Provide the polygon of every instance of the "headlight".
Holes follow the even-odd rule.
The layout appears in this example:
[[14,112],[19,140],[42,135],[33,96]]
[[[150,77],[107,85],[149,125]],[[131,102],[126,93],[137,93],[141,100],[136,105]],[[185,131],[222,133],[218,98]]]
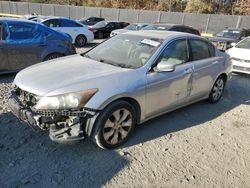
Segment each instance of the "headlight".
[[89,89],[91,90],[80,91],[82,92],[69,93],[62,95],[55,96],[49,97],[42,97],[38,102],[35,107],[38,110],[51,110],[62,109],[60,110],[67,109],[75,109],[82,108],[98,90],[99,89]]

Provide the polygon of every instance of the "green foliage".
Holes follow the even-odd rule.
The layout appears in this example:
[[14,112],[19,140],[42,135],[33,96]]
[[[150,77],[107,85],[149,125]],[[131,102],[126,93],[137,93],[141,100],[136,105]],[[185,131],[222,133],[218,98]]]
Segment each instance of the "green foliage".
[[189,0],[186,7],[185,12],[194,13],[212,13],[213,9],[212,3],[209,2],[211,1],[204,0],[206,1],[198,0]]
[[250,0],[233,0],[227,1],[223,4],[221,0],[23,0],[28,1],[36,3],[50,3],[64,5],[62,4],[67,4],[79,6],[105,7],[112,8],[140,9],[149,10],[158,10],[162,11],[181,12],[197,13],[224,14],[231,14],[250,15]]
[[47,3],[47,1],[45,0],[31,0],[32,3]]

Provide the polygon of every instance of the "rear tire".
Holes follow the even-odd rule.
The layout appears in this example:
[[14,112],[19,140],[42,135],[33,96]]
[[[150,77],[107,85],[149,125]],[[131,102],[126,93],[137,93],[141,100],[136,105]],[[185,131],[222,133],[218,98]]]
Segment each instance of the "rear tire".
[[92,135],[92,139],[100,148],[107,149],[113,149],[118,147],[127,141],[127,140],[133,131],[135,126],[136,120],[136,112],[133,106],[129,103],[121,100],[122,101],[117,101],[113,103],[112,103],[103,110],[98,116],[95,121],[94,126],[94,131]]
[[223,94],[225,86],[225,81],[226,79],[222,76],[220,76],[215,82],[213,86],[209,95],[209,99],[208,97],[209,102],[213,104],[213,103],[217,103],[221,98]]
[[58,53],[54,53],[47,55],[44,59],[44,61],[46,61],[58,58],[64,56],[62,54]]
[[78,47],[84,47],[86,45],[87,41],[86,37],[83,35],[78,35],[75,40],[75,45]]

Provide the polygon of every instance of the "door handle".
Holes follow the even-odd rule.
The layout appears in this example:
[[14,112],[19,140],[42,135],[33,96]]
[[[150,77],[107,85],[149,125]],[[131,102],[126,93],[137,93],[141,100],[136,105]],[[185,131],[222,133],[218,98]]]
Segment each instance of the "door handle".
[[184,74],[190,74],[194,71],[193,70],[192,68],[189,68],[184,70]]

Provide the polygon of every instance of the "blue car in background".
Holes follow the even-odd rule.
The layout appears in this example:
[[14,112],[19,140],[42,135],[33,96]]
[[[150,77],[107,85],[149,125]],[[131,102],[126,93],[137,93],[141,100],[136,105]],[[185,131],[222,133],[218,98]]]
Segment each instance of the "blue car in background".
[[74,46],[72,44],[72,38],[66,34],[57,32],[53,30],[48,27],[38,23],[26,20],[9,18],[0,18],[0,74],[5,73],[15,72],[24,68],[31,65],[44,61],[76,53]]

